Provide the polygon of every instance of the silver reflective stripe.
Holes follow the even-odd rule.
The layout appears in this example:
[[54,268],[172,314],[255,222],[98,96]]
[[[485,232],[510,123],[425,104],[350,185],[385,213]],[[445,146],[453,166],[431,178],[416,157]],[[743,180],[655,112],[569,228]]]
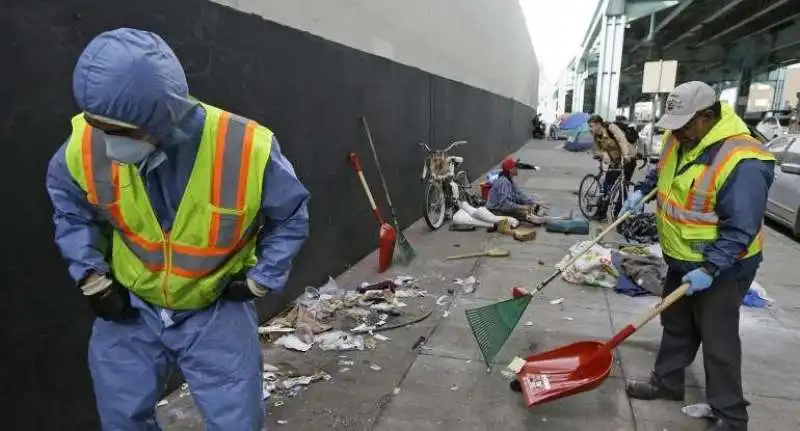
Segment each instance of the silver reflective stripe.
[[717,216],[714,212],[709,212],[705,213],[701,212],[691,211],[676,207],[665,200],[663,202],[659,199],[658,204],[659,209],[668,217],[677,221],[689,224],[716,224],[719,220]]
[[152,270],[161,270],[164,266],[164,258],[163,249],[160,247],[151,251],[140,246],[127,237],[124,233],[120,232],[120,236],[123,241],[128,247],[146,267]]
[[[230,114],[227,128],[227,132],[224,141],[224,148],[222,164],[220,201],[216,204],[222,208],[239,209],[237,204],[238,198],[239,179],[247,120],[241,118]],[[215,165],[220,161],[214,160]]]
[[[212,203],[221,208],[242,210],[245,208],[239,208],[240,192],[246,190],[246,184],[240,184],[240,175],[244,167],[242,162],[246,144],[248,120],[231,114],[226,113],[220,117],[220,121],[225,121],[228,117],[223,147],[222,160],[214,160],[214,169],[219,175],[219,199],[212,195]],[[241,236],[241,226],[244,215],[214,214],[218,221],[216,242],[212,237],[210,247],[232,248],[239,240]],[[249,153],[245,157],[250,157]]]
[[115,194],[115,186],[112,175],[112,163],[106,154],[106,147],[105,142],[100,133],[98,133],[91,126],[87,124],[85,133],[91,133],[91,167],[93,175],[94,185],[97,200],[99,205],[107,205],[114,202]]
[[255,235],[258,224],[254,221],[244,232],[241,241],[237,244],[238,246],[219,254],[211,255],[202,255],[190,253],[184,253],[173,249],[172,258],[173,267],[185,273],[190,273],[196,276],[201,276],[212,272],[220,267]]

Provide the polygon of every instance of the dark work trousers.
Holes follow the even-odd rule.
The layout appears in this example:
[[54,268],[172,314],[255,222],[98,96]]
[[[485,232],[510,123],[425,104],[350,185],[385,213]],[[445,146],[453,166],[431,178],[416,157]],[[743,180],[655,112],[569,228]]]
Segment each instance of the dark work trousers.
[[[746,409],[747,403],[743,395],[741,372],[741,343],[739,335],[740,305],[755,276],[755,271],[737,278],[723,274],[716,278],[709,289],[680,299],[661,314],[663,333],[653,373],[654,382],[678,393],[684,393],[685,370],[694,360],[702,342],[706,382],[706,393],[707,401],[717,417],[728,420],[739,429],[746,430],[748,418]],[[683,273],[670,269],[667,274],[663,294],[664,298],[680,286]]]

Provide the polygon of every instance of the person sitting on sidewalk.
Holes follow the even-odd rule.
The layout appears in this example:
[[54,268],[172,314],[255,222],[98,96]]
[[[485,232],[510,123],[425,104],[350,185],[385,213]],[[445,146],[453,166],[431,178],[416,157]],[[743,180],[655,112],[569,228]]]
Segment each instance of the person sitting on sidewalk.
[[536,199],[528,196],[519,189],[513,179],[514,176],[518,175],[518,170],[516,161],[512,159],[505,159],[501,165],[501,173],[492,184],[487,201],[486,206],[489,210],[498,215],[514,217],[523,220],[536,224],[542,224],[543,218],[536,214],[541,206],[541,203],[537,204]]

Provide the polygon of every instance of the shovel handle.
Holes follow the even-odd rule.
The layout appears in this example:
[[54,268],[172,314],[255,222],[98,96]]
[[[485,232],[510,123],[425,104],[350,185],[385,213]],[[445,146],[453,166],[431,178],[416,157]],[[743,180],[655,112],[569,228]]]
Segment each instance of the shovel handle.
[[685,295],[691,285],[687,283],[679,287],[652,307],[646,315],[642,316],[639,320],[634,323],[629,324],[619,332],[603,346],[606,350],[612,350],[624,341],[639,329],[674,303]]
[[633,325],[637,330],[646,324],[655,317],[660,314],[678,300],[684,296],[690,287],[690,283],[685,283],[672,292],[665,298],[664,298],[650,309],[647,314],[643,316],[635,323]]
[[370,189],[366,181],[365,177],[361,168],[358,156],[355,153],[351,152],[348,156],[351,163],[359,178],[361,184],[367,196],[372,210],[376,218],[380,224],[385,224],[383,219],[378,211],[377,206]]
[[[558,269],[545,280],[539,283],[535,289],[530,294],[535,294],[546,286],[578,260],[581,257],[593,246],[600,242],[606,235],[614,230],[617,226],[630,217],[633,213],[631,211],[627,211],[621,215],[610,225],[600,233],[585,247],[581,250],[560,269]],[[657,190],[653,189],[650,193],[643,197],[642,201],[650,200],[655,195]]]

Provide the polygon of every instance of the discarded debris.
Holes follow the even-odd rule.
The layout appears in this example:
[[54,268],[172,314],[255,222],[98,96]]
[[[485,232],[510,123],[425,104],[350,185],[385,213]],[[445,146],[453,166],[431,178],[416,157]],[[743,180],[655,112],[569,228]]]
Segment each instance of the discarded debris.
[[168,404],[168,401],[165,399],[161,399],[157,404],[158,407],[164,406]]
[[277,401],[271,405],[273,405],[273,407],[280,407],[284,405],[285,403],[282,401]]
[[467,278],[462,280],[457,278],[455,282],[457,285],[461,286],[461,289],[464,294],[471,294],[476,290],[478,282],[474,276],[470,276]]
[[286,420],[279,420],[278,419],[277,424],[282,425],[284,425],[290,423]]
[[562,304],[565,300],[562,296],[561,298],[555,299],[550,301],[550,304],[553,305],[557,305]]
[[382,367],[380,365],[373,363],[370,365],[370,369],[374,371],[381,371],[382,369]]
[[542,259],[538,259],[538,264],[541,265],[545,265],[545,263]]
[[702,403],[693,404],[682,407],[681,411],[688,416],[694,418],[698,419],[705,418],[714,418],[714,414],[709,404]]
[[562,319],[569,321],[573,321],[575,319],[571,317],[566,317],[566,316]]
[[268,372],[274,372],[272,373],[279,371],[279,368],[273,365],[268,363],[264,363],[263,366],[263,370],[265,373]]
[[306,386],[314,382],[322,380],[328,381],[332,378],[329,374],[323,371],[321,371],[309,376],[292,377],[284,380],[277,385],[278,388],[283,389],[291,389],[298,386]]
[[524,326],[531,327],[529,326],[533,326],[533,322],[532,321],[529,321],[525,322]]
[[412,350],[416,350],[420,348],[425,342],[426,341],[426,337],[422,336],[420,336],[417,341],[413,344],[411,348]]
[[339,368],[339,373],[344,373],[349,371],[350,369],[349,367]]
[[374,334],[373,336],[376,340],[383,341],[390,341],[390,338],[380,334]]
[[394,395],[398,395],[401,391],[402,390],[398,387],[394,388],[394,392],[393,390]]
[[338,363],[338,365],[343,366],[352,366],[356,363],[354,361],[350,360],[339,360]]
[[267,326],[263,326],[258,328],[258,334],[263,335],[274,333],[290,333],[295,331],[295,328],[291,328],[275,325],[271,325]]
[[342,351],[347,350],[364,350],[364,338],[360,335],[352,335],[343,331],[331,331],[316,336],[315,341],[323,351],[332,350],[338,350]]
[[284,335],[275,341],[274,344],[277,345],[282,346],[288,349],[303,352],[305,352],[312,348],[312,344],[308,344],[300,340],[297,336],[293,335]]
[[460,388],[456,385],[454,385],[450,387],[451,391],[456,391]]

